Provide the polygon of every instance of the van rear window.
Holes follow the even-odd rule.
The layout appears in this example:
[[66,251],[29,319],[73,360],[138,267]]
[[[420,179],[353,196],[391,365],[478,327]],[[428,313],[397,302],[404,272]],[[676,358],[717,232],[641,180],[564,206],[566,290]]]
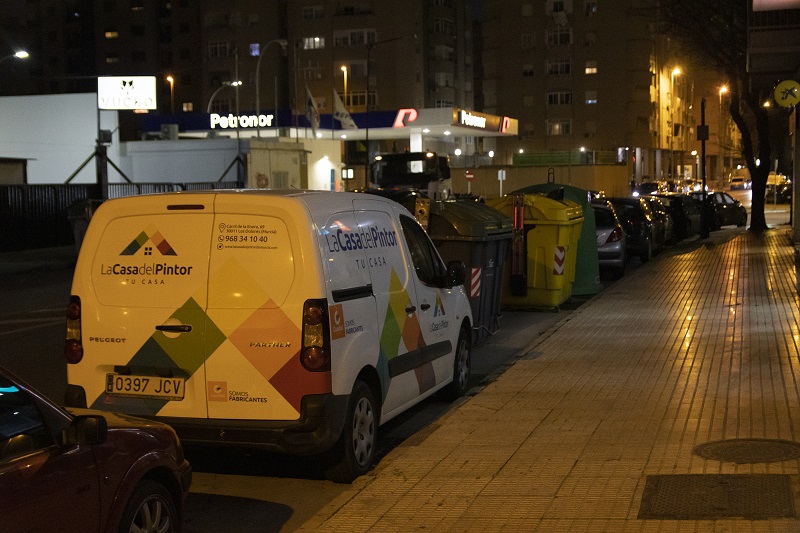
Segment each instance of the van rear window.
[[99,302],[104,305],[123,307],[178,308],[184,305],[190,297],[194,297],[198,305],[205,306],[205,292],[200,290],[204,285],[207,277],[208,257],[208,237],[213,219],[210,214],[188,213],[184,214],[149,214],[115,218],[110,220],[104,229],[94,257],[91,278]]

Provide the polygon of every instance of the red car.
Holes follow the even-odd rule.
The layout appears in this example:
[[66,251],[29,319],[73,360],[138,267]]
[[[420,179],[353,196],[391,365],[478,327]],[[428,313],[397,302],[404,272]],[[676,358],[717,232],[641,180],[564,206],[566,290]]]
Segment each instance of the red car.
[[127,416],[80,409],[63,410],[6,370],[0,367],[0,529],[4,532],[40,531],[57,532],[180,531],[192,473],[175,432],[167,425]]

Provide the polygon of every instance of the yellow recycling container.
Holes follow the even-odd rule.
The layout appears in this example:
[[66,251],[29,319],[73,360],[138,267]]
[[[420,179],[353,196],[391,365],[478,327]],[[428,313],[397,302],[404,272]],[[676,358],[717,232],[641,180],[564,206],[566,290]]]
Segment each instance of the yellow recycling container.
[[571,297],[576,268],[577,250],[583,222],[581,205],[566,199],[561,201],[550,198],[542,194],[515,193],[486,203],[512,219],[511,258],[506,264],[506,280],[502,300],[504,306],[514,308],[556,308]]

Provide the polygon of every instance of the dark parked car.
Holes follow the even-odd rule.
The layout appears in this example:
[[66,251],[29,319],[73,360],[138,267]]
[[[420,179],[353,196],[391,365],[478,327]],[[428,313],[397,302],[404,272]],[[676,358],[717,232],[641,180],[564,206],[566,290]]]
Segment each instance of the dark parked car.
[[[725,192],[715,191],[708,191],[706,200],[711,208],[710,212],[709,227],[713,230],[717,230],[724,226],[729,225],[746,226],[748,215],[745,207],[738,201]],[[692,192],[692,196],[700,202],[702,199],[702,191]]]
[[643,196],[652,210],[654,218],[658,226],[657,230],[659,233],[659,239],[663,247],[666,243],[671,242],[673,238],[673,230],[674,222],[666,207],[659,199],[653,196]]
[[673,238],[677,241],[699,234],[701,225],[701,207],[699,202],[690,195],[677,193],[660,193],[653,196],[660,199],[672,217],[673,221]]
[[598,254],[598,261],[600,269],[610,271],[615,278],[621,277],[624,273],[627,258],[626,237],[622,224],[618,218],[611,202],[597,200],[592,203],[595,219]]
[[1,530],[5,532],[60,531],[88,532],[111,531],[153,531],[176,532],[181,530],[184,508],[192,473],[175,432],[167,425],[127,416],[81,409],[63,410],[6,370],[0,368],[0,504]]
[[792,192],[792,183],[783,183],[776,185],[768,185],[765,196],[765,200],[767,204],[791,204]]
[[652,211],[645,199],[638,197],[614,197],[606,199],[612,203],[626,233],[628,256],[638,256],[642,262],[646,262],[651,258],[655,251],[661,248],[663,244],[660,240],[659,231]]

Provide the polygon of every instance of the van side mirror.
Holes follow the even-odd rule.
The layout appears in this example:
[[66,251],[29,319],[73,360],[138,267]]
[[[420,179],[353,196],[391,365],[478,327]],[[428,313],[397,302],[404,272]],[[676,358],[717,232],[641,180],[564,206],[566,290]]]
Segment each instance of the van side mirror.
[[107,424],[107,420],[101,415],[82,415],[74,418],[69,426],[64,431],[62,439],[65,445],[71,445],[90,444],[88,445],[100,444],[105,441],[108,429]]
[[458,260],[448,262],[447,275],[447,279],[448,287],[452,287],[462,285],[464,284],[466,276],[466,268],[463,262]]

